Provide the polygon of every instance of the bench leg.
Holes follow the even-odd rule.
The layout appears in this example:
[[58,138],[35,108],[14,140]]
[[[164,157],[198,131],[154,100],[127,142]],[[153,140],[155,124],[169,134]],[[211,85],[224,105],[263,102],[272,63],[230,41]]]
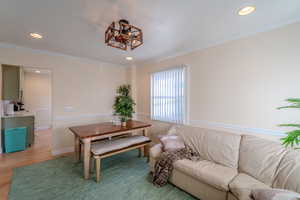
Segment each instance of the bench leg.
[[140,147],[139,150],[139,157],[142,157],[144,154],[144,147]]
[[96,181],[99,182],[100,181],[100,177],[101,163],[101,158],[98,157],[94,159],[96,159]]
[[145,145],[144,148],[144,157],[147,157],[147,162],[151,161],[150,160],[149,157],[150,159],[150,152],[149,154],[150,148],[150,146],[149,145]]
[[[147,157],[147,162],[149,162],[149,158],[150,154],[149,156],[150,152],[149,154],[150,148],[150,146],[149,145],[145,145],[144,148],[144,157]],[[147,137],[148,135],[148,128],[145,128],[143,131],[143,135]]]
[[78,151],[79,156],[78,154],[79,160],[80,163],[82,160],[82,145],[83,144],[79,143],[79,148],[78,146],[79,150],[78,148],[79,153]]
[[90,172],[93,172],[94,168],[94,161],[95,163],[94,157],[91,157],[90,162]]

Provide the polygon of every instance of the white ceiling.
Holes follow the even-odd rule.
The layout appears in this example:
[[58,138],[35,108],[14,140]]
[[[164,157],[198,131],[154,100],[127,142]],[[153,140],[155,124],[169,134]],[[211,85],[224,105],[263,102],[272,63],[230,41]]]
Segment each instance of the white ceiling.
[[[0,42],[74,56],[82,57],[115,63],[127,64],[131,62],[125,60],[125,56],[133,56],[135,61],[149,61],[162,59],[210,46],[219,43],[263,31],[300,20],[300,0],[295,0],[0,0]],[[107,26],[113,21],[123,18],[128,19],[130,23],[143,29],[144,35],[144,45],[132,51],[124,51],[106,46],[104,42],[104,33]],[[257,9],[256,13],[246,16],[237,16],[237,10],[246,5],[255,5]],[[39,32],[45,37],[41,40],[33,40],[27,35],[31,32]]]

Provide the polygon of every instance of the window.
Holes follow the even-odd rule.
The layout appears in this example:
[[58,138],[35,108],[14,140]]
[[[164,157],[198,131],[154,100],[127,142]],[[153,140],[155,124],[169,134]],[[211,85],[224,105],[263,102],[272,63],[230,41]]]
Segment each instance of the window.
[[181,124],[185,123],[186,119],[186,68],[187,67],[183,66],[174,68],[164,71],[156,72],[151,74],[151,119],[176,123],[181,123]]

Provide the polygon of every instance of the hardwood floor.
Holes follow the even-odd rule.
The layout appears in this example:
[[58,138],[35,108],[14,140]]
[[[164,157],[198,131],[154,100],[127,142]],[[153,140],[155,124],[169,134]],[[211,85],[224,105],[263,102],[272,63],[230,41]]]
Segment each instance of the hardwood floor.
[[51,153],[52,133],[50,129],[49,130],[37,131],[35,134],[35,144],[31,147],[24,151],[6,154],[0,154],[0,200],[8,200],[8,193],[10,188],[11,180],[13,172],[13,168],[29,165],[47,160],[53,159],[55,158]]

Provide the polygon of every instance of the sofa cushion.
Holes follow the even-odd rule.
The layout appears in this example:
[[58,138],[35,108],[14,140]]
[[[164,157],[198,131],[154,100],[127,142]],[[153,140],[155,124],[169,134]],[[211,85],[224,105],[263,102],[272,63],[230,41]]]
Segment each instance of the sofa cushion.
[[287,150],[278,142],[272,141],[258,137],[254,136],[247,135],[243,135],[242,137],[240,149],[239,170],[241,172],[248,174],[266,184],[271,186],[275,178],[277,169],[282,159],[287,152]]
[[269,186],[250,176],[246,174],[242,173],[240,173],[235,177],[229,185],[230,190],[233,194],[235,196],[240,200],[252,200],[250,197],[251,191],[254,189],[267,189],[271,188]]
[[100,155],[113,151],[125,148],[130,146],[135,145],[146,142],[151,142],[151,141],[148,137],[136,135],[134,136],[126,137],[113,139],[111,140],[105,140],[93,143],[91,146],[91,152],[95,155]]
[[273,184],[273,187],[285,189],[295,191],[299,193],[300,193],[300,150],[290,150],[283,158],[279,166],[277,171],[277,175]]
[[222,191],[228,191],[229,189],[228,184],[229,186],[230,181],[237,175],[237,170],[232,168],[227,167],[205,160],[197,161],[193,161],[185,159],[177,161],[174,164],[174,168],[194,178],[199,180],[200,182],[205,183]]
[[180,135],[183,139],[186,145],[190,146],[194,150],[199,153],[200,157],[206,160],[212,161],[214,162],[228,167],[237,169],[238,165],[239,151],[241,136],[236,134],[232,134],[227,132],[209,129],[205,129],[197,127],[187,126],[181,126],[177,128],[177,135]]
[[251,193],[251,197],[255,200],[299,200],[300,198],[300,194],[290,191],[286,190],[276,189],[253,189]]

